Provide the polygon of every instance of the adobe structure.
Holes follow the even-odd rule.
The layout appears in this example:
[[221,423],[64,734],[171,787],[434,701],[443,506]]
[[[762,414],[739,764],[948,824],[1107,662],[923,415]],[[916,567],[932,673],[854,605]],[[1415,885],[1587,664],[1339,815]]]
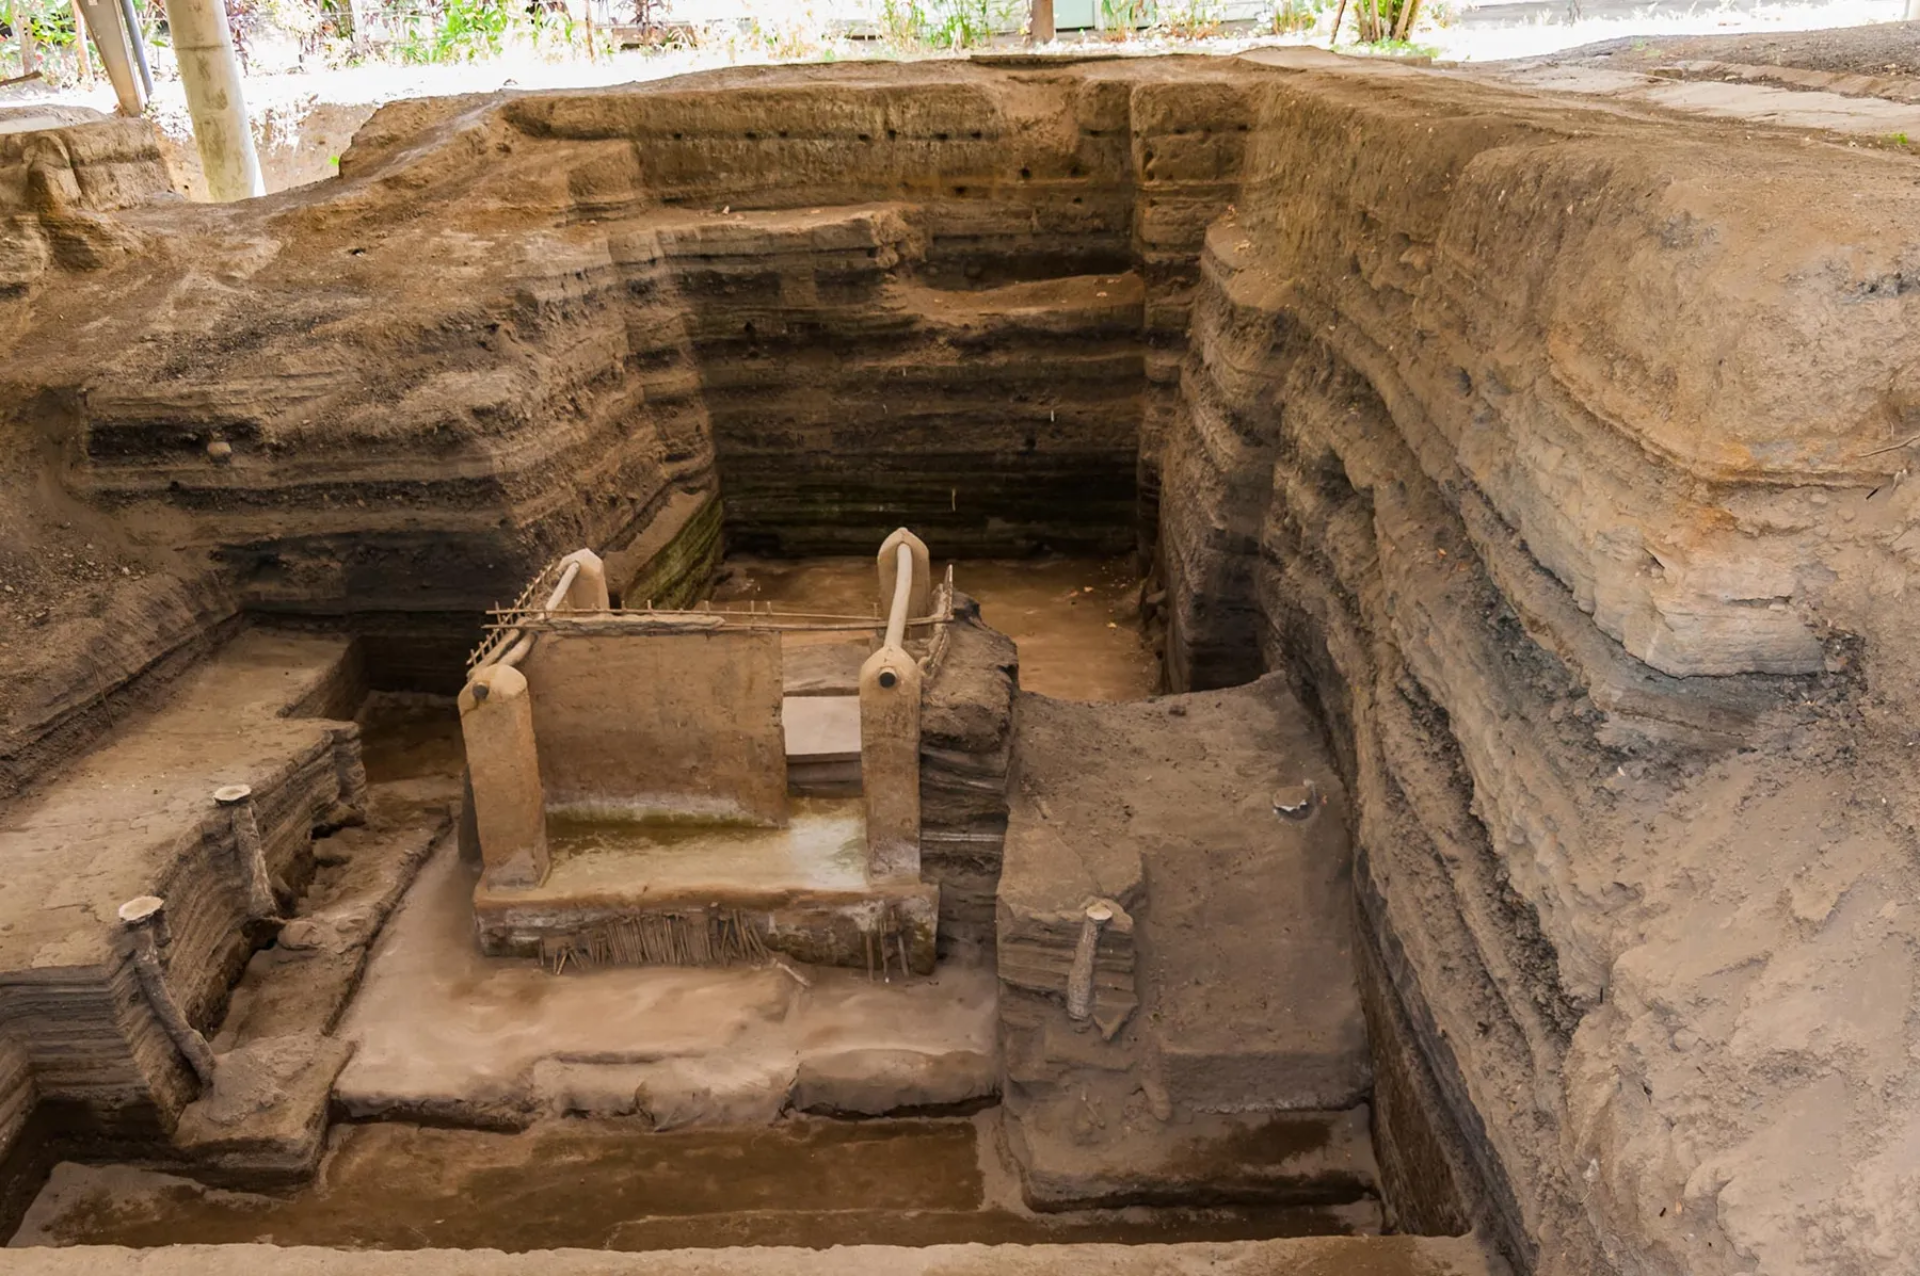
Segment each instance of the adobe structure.
[[[147,122],[106,119],[0,131],[0,1122],[12,1272],[1157,1272],[1878,1276],[1920,1263],[1919,524],[1911,469],[1920,439],[1920,96],[1832,35],[1760,54],[1726,43],[1468,71],[1269,50],[1240,57],[1008,58],[737,70],[619,88],[394,102],[363,126],[332,180],[233,205],[177,202]],[[1152,654],[1160,693],[1092,701],[1039,693],[1117,634]],[[1090,584],[1017,605],[985,586],[1006,563],[1124,564],[1127,602],[1097,612]],[[757,563],[838,560],[844,594],[743,595]]]

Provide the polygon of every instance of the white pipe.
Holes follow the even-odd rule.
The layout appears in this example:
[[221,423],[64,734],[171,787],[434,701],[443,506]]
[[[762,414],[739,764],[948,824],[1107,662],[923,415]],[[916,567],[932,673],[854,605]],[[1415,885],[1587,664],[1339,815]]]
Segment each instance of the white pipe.
[[[580,562],[570,560],[565,566],[554,589],[550,594],[543,610],[549,612],[557,609],[565,598],[580,571]],[[499,659],[497,663],[515,666],[531,651],[534,639],[534,634],[516,631],[517,639]]]
[[243,98],[240,72],[222,0],[171,0],[167,7],[170,31],[211,200],[224,202],[262,195],[264,187]]
[[884,647],[903,647],[913,586],[913,554],[910,544],[902,543],[897,548],[897,565],[894,595],[891,605]]
[[1084,912],[1081,930],[1069,974],[1067,990],[1067,1013],[1074,1021],[1084,1021],[1091,1016],[1094,1005],[1094,978],[1100,933],[1115,914],[1112,906],[1101,899],[1088,905]]
[[121,115],[137,117],[143,113],[148,97],[132,52],[132,47],[118,0],[81,0],[86,12],[86,23],[104,71],[113,87]]

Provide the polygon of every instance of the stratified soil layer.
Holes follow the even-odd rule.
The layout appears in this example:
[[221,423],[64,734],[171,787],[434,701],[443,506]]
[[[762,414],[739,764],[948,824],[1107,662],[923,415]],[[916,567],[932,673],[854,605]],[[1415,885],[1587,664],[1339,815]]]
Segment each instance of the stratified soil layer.
[[[1388,1101],[1375,1116],[1383,1182],[1410,1227],[1469,1224],[1541,1273],[1884,1273],[1920,1254],[1920,958],[1913,737],[1920,658],[1913,450],[1920,437],[1920,169],[1898,139],[1680,110],[1710,94],[1588,102],[1446,72],[1266,56],[757,69],[614,90],[392,104],[362,129],[334,182],[235,207],[168,204],[151,134],[136,122],[83,123],[0,142],[0,616],[0,794],[38,782],[252,613],[346,626],[382,686],[444,683],[482,613],[555,551],[583,545],[681,565],[641,587],[662,598],[699,582],[724,536],[749,551],[862,553],[902,522],[947,554],[1149,550],[1155,573],[1144,591],[1175,690],[1214,688],[1279,670],[1325,730],[1350,813],[1361,991]],[[928,858],[973,872],[976,927],[1003,821],[1016,654],[998,634],[969,627],[974,684],[927,712],[945,805]],[[19,1023],[0,1024],[0,1113],[32,1102]]]

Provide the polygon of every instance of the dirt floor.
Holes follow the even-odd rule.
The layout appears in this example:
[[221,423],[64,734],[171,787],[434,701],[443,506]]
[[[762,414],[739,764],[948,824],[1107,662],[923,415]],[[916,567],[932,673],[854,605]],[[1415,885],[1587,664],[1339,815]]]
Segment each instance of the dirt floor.
[[[933,977],[880,983],[850,970],[615,968],[553,975],[536,961],[481,957],[473,946],[473,872],[449,851],[428,867],[372,954],[367,976],[339,1031],[358,1048],[336,1086],[337,1103],[352,1117],[421,1118],[478,1126],[514,1126],[569,1112],[643,1116],[652,1127],[772,1123],[790,1104],[847,1110],[941,1107],[993,1094],[994,982],[990,971],[945,966]],[[857,1090],[835,1080],[861,1057],[871,1061]]]
[[458,1248],[515,1251],[568,1247],[637,1250],[763,1245],[815,1247],[868,1244],[1111,1242],[1152,1244],[1342,1233],[1340,1212],[1269,1208],[1098,1211],[1039,1215],[1023,1208],[998,1156],[994,1114],[971,1118],[857,1122],[797,1119],[764,1129],[647,1133],[620,1122],[571,1119],[512,1135],[386,1123],[340,1127],[315,1185],[286,1196],[212,1190],[189,1180],[123,1167],[60,1166],[11,1243],[14,1247],[79,1244],[148,1247],[181,1243],[311,1245],[382,1249]]
[[1806,31],[1638,36],[1576,46],[1554,54],[1555,60],[1572,62],[1604,57],[1617,66],[1661,66],[1689,60],[1705,60],[1754,66],[1773,66],[1848,75],[1920,79],[1920,22],[1886,22],[1857,27]]
[[[1096,701],[1134,699],[1159,690],[1159,665],[1142,634],[1138,617],[1139,578],[1132,557],[1104,559],[964,560],[953,563],[955,587],[980,601],[983,620],[1019,645],[1021,688],[1062,699]],[[837,558],[793,562],[737,557],[728,559],[713,595],[716,602],[750,601],[788,606],[804,603],[863,615],[875,610],[876,568],[871,559]]]

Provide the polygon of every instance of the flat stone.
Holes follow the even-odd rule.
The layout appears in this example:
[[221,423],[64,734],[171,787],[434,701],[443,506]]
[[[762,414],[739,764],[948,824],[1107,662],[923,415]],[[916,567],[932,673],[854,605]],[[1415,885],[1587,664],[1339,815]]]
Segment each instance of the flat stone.
[[789,695],[783,701],[782,709],[787,755],[790,762],[805,762],[859,760],[861,749],[860,713],[858,695]]
[[312,1031],[256,1041],[217,1056],[213,1088],[182,1112],[174,1137],[175,1146],[200,1164],[203,1177],[260,1187],[266,1181],[299,1181],[312,1173],[320,1160],[333,1084],[353,1053],[353,1044]]

